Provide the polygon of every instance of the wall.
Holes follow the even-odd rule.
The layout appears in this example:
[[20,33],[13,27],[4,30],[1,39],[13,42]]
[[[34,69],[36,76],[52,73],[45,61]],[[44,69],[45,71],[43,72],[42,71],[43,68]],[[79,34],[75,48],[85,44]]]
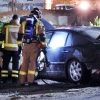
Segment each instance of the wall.
[[[69,18],[70,19],[71,19],[70,16],[71,18],[71,13],[70,12],[62,11],[48,10],[42,10],[42,17],[52,24],[52,25],[57,26],[61,25],[59,26],[65,26],[69,24],[70,24]],[[29,15],[30,11],[28,10],[22,11],[24,10],[19,10],[17,11],[10,11],[2,13],[0,13],[0,17],[1,19],[5,19],[5,21],[8,17],[7,16],[15,14],[15,13],[20,15],[23,16]],[[71,24],[72,22],[75,18],[74,17],[71,21]]]
[[[98,16],[100,17],[100,11],[96,10],[91,11],[87,12],[77,11],[65,11],[67,10],[63,11],[61,11],[57,10],[59,11],[51,10],[42,10],[42,17],[52,24],[52,25],[56,27],[59,26],[67,26],[82,25],[89,25],[89,22],[94,20],[95,17]],[[19,10],[15,11],[10,11],[2,13],[0,13],[0,19],[1,21],[11,19],[11,16],[16,13],[17,14],[21,15],[19,16],[24,16],[29,15],[30,11],[28,10]]]
[[[74,24],[75,18],[76,17],[72,18],[71,18],[73,13],[75,12],[71,11],[64,11],[56,10],[58,11],[52,10],[43,10],[43,17],[47,20],[54,26],[68,26],[72,24],[73,22]],[[71,20],[70,21],[70,19],[71,19]]]

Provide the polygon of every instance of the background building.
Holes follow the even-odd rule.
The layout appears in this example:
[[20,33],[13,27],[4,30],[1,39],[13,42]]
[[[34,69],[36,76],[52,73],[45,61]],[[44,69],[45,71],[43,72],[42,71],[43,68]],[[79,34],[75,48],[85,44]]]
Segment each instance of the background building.
[[0,0],[0,12],[4,12],[14,10],[31,10],[35,7],[38,7],[40,9],[45,9],[45,0]]
[[89,2],[89,3],[91,6],[91,8],[100,9],[100,0],[0,0],[0,12],[4,12],[14,10],[32,10],[34,7],[38,7],[40,9],[54,9],[55,5],[58,4],[67,4],[75,6],[79,6],[77,5],[84,1]]

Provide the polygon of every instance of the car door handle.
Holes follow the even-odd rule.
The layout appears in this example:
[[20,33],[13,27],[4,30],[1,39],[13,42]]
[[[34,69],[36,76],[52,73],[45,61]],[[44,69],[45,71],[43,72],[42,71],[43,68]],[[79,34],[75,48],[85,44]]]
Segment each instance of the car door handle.
[[63,53],[67,53],[69,51],[64,50],[66,51],[62,51]]

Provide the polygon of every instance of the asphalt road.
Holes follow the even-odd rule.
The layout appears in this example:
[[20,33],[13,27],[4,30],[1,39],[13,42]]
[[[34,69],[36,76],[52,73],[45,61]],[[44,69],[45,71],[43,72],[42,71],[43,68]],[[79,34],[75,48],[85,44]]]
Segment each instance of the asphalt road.
[[100,87],[99,89],[100,83],[100,77],[94,76],[94,80],[93,78],[89,83],[83,85],[81,84],[75,84],[59,82],[48,80],[37,80],[38,85],[28,86],[24,87],[20,87],[19,84],[13,84],[9,83],[4,85],[5,84],[0,84],[0,100],[100,100]]

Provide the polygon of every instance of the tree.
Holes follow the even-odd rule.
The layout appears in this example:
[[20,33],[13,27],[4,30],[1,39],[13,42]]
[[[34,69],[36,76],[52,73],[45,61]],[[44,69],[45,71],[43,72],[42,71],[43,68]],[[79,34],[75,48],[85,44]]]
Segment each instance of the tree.
[[92,26],[100,26],[100,19],[97,15],[95,19],[94,17],[94,22],[93,23],[91,22],[89,23],[91,27]]

